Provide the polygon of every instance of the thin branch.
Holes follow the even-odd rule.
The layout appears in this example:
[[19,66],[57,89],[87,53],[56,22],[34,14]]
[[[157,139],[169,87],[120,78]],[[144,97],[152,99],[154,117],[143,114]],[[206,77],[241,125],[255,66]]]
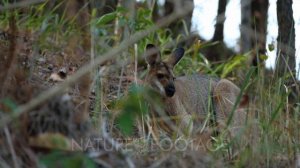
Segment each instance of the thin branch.
[[15,168],[19,168],[20,167],[18,163],[16,153],[13,146],[11,136],[9,131],[7,127],[5,127],[4,130],[6,138],[10,152],[12,156],[13,162],[13,164]]
[[10,168],[10,167],[2,157],[0,155],[0,167],[5,168]]
[[8,10],[16,8],[25,7],[39,3],[45,2],[47,0],[27,0],[29,1],[24,1],[11,3],[3,6],[1,4],[0,7],[0,11]]
[[40,94],[35,98],[26,104],[20,106],[16,109],[12,115],[4,117],[0,121],[0,128],[2,128],[14,119],[18,117],[23,113],[29,111],[58,94],[62,92],[72,84],[79,80],[82,76],[88,73],[93,69],[102,63],[109,60],[116,58],[120,52],[121,52],[138,41],[142,39],[151,33],[152,33],[163,27],[168,25],[172,22],[188,14],[193,8],[193,3],[186,3],[183,9],[164,18],[158,21],[156,25],[153,26],[148,29],[138,32],[131,36],[126,40],[123,41],[119,46],[112,49],[103,55],[95,58],[94,63],[89,63],[85,65],[81,68],[72,76],[62,83]]

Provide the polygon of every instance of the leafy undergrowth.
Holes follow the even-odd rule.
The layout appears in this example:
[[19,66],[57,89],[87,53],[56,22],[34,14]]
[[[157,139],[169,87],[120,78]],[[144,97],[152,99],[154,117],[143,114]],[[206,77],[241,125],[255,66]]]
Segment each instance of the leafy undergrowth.
[[[1,87],[0,114],[1,118],[0,122],[4,122],[6,118],[14,118],[9,124],[1,125],[0,136],[0,167],[135,167],[267,167],[292,167],[299,161],[298,155],[299,145],[299,98],[294,98],[291,104],[290,88],[286,87],[284,78],[279,77],[261,67],[245,67],[249,53],[242,55],[236,55],[225,61],[216,65],[209,62],[201,53],[201,49],[210,47],[213,43],[195,41],[192,46],[186,46],[187,51],[185,56],[176,68],[174,73],[181,75],[196,73],[208,74],[215,77],[229,78],[241,87],[249,102],[243,106],[246,118],[235,137],[228,138],[229,131],[225,130],[217,136],[211,136],[212,128],[202,128],[202,135],[190,137],[175,131],[169,135],[159,128],[152,129],[149,119],[149,105],[160,110],[163,106],[158,95],[150,89],[142,85],[146,70],[143,55],[146,44],[151,43],[161,46],[164,58],[182,40],[183,34],[173,39],[169,29],[159,29],[123,52],[115,59],[104,63],[93,70],[89,97],[84,97],[80,92],[80,85],[76,83],[58,95],[15,118],[14,111],[48,89],[56,86],[72,76],[88,60],[100,57],[105,53],[117,47],[121,39],[114,31],[114,21],[118,21],[120,29],[129,29],[127,33],[134,33],[148,28],[154,24],[150,19],[151,11],[143,8],[138,9],[135,21],[129,18],[127,10],[120,7],[114,12],[99,17],[92,10],[90,22],[85,26],[89,27],[88,34],[76,23],[75,19],[66,19],[61,9],[62,3],[57,4],[53,9],[46,9],[47,4],[43,3],[22,10],[6,11],[0,14],[1,18],[0,24],[1,28],[0,50],[5,57],[13,53],[11,46],[15,44],[16,58],[9,68],[8,75],[5,87]],[[82,110],[81,105],[90,99],[89,116],[87,120],[78,117]],[[93,37],[90,47],[86,50],[84,42],[81,38],[87,37]],[[12,31],[10,21],[13,15],[16,22],[17,33]],[[76,38],[78,43],[72,43]]]

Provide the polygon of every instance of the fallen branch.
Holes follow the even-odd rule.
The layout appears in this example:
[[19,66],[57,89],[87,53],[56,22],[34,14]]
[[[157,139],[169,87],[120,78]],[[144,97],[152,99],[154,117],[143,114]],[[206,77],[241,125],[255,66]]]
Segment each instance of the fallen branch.
[[8,4],[3,6],[1,4],[0,8],[0,11],[8,10],[16,8],[25,7],[39,3],[45,2],[47,0],[29,0],[27,1],[23,1],[19,2],[11,3]]
[[13,162],[13,164],[15,168],[19,168],[21,166],[19,166],[15,150],[14,149],[13,143],[11,137],[9,130],[6,126],[4,129],[4,130],[6,138],[10,152],[12,156]]
[[138,41],[142,39],[151,33],[152,33],[163,27],[168,25],[172,22],[184,16],[190,12],[193,8],[193,3],[187,3],[181,10],[176,12],[158,21],[156,25],[153,26],[148,29],[138,32],[128,38],[128,40],[124,40],[119,46],[114,48],[103,55],[96,58],[93,63],[89,63],[85,65],[80,69],[72,76],[66,80],[62,83],[40,94],[35,98],[26,104],[18,107],[11,115],[4,117],[0,120],[0,128],[2,128],[14,119],[18,117],[25,112],[29,111],[33,109],[42,103],[48,100],[54,96],[64,91],[68,87],[72,84],[79,80],[82,76],[90,72],[94,68],[106,61],[116,58],[120,52],[126,49]]

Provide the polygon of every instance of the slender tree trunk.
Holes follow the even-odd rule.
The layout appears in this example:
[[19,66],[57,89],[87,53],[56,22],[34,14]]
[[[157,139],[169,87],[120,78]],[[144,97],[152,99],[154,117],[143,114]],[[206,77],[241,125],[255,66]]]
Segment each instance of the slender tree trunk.
[[[153,14],[153,20],[156,21],[163,17],[167,16],[174,12],[175,10],[179,10],[187,3],[193,3],[193,0],[166,0],[166,1],[163,7],[161,9],[159,6],[157,2],[156,2]],[[190,33],[191,25],[192,11],[187,15],[185,16],[181,19],[176,22],[171,23],[168,27],[171,31],[172,30],[173,37],[180,35],[178,34],[187,35]]]
[[224,28],[224,24],[226,17],[225,19],[225,14],[227,2],[227,0],[219,0],[218,7],[217,17],[215,26],[215,30],[212,40],[215,41],[223,41],[224,37],[224,32],[223,34]]
[[266,53],[266,45],[267,25],[267,20],[269,1],[267,0],[252,0],[251,7],[252,22],[251,25],[253,31],[254,29],[254,33],[252,36],[252,48],[254,48],[253,58],[252,63],[252,65],[256,66],[257,65],[262,61],[259,56],[261,55],[265,55]]
[[[68,44],[65,50],[66,54],[67,54],[66,61],[71,63],[73,65],[81,65],[83,60],[84,64],[90,60],[89,54],[91,45],[90,40],[91,37],[89,32],[90,12],[86,5],[87,4],[86,0],[67,0],[65,5],[66,17],[68,20],[76,19],[74,24],[79,28],[81,34],[74,36],[68,40]],[[79,110],[77,110],[75,115],[75,120],[76,124],[84,124],[88,121],[89,115],[89,99],[91,79],[90,73],[82,76],[80,80],[76,84],[78,87],[82,102],[78,107]],[[79,49],[82,48],[83,50]]]
[[224,38],[224,29],[225,17],[225,13],[228,0],[219,0],[218,4],[218,8],[216,20],[215,29],[213,37],[211,41],[218,41],[219,43],[207,49],[207,59],[213,62],[227,59],[231,54],[231,52],[227,52],[228,50],[223,40]]
[[277,39],[278,45],[276,65],[276,69],[279,75],[282,76],[286,74],[286,72],[292,71],[292,75],[295,75],[295,32],[293,15],[292,4],[292,0],[278,0],[277,3],[277,8],[278,30],[278,37]]
[[241,25],[240,29],[241,33],[240,48],[241,53],[244,53],[250,51],[252,47],[251,44],[251,38],[250,34],[251,28],[251,0],[241,0]]
[[277,0],[277,8],[278,30],[277,47],[276,70],[276,74],[280,77],[284,77],[284,81],[286,85],[291,89],[290,101],[293,102],[299,100],[299,83],[294,81],[296,73],[295,66],[296,61],[295,54],[295,32],[292,5],[292,0]]
[[259,63],[260,62],[264,61],[260,59],[260,55],[265,55],[266,53],[266,41],[267,19],[267,13],[269,4],[269,0],[242,0],[241,3],[241,11],[242,15],[241,20],[241,48],[240,52],[242,53],[246,53],[247,52],[252,51],[251,56],[249,59],[248,64],[251,65],[257,66]]

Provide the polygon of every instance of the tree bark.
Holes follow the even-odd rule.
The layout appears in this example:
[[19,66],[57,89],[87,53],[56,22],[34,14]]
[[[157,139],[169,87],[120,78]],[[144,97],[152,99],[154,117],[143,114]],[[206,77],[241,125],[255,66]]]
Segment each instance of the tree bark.
[[227,59],[232,53],[227,47],[224,42],[223,40],[224,38],[224,29],[225,17],[225,13],[228,0],[219,0],[218,5],[218,9],[216,19],[215,29],[213,37],[211,41],[218,41],[219,43],[215,45],[208,48],[207,51],[207,59],[213,62],[214,62]]
[[293,15],[292,4],[292,0],[278,0],[277,3],[277,12],[278,26],[277,49],[276,70],[279,76],[283,76],[287,73],[292,75],[295,76],[295,61],[296,63],[295,54],[295,32]]
[[[84,5],[88,2],[85,0],[67,0],[65,3],[65,14],[67,19],[70,20],[75,19],[75,26],[79,27],[80,33],[79,35],[73,36],[68,40],[68,44],[64,51],[67,55],[65,59],[67,63],[68,61],[72,65],[79,66],[90,61],[90,57],[88,57],[90,50],[91,45],[90,40],[91,36],[89,30],[90,14],[90,10]],[[79,125],[85,125],[89,118],[89,103],[90,85],[92,80],[89,72],[86,75],[82,76],[80,80],[76,84],[78,88],[80,94],[81,102],[82,102],[78,107],[74,115],[75,117],[75,123]]]
[[253,57],[252,58],[252,65],[256,66],[262,62],[264,61],[259,58],[260,55],[265,55],[266,53],[266,45],[267,25],[267,20],[269,1],[267,0],[252,0],[251,7],[251,15],[252,21],[251,26],[253,31],[254,29],[254,34],[253,34],[251,39],[252,43],[251,45],[255,52],[252,53]]
[[240,52],[243,53],[250,51],[252,47],[251,44],[251,37],[249,32],[251,29],[251,0],[242,0],[241,3],[241,25],[240,30],[241,34],[240,47]]
[[217,17],[216,21],[214,34],[212,40],[215,41],[223,41],[224,37],[224,32],[223,34],[224,28],[224,23],[226,18],[225,15],[226,8],[227,2],[227,0],[219,0],[218,6]]
[[292,0],[277,0],[277,12],[278,26],[277,49],[276,67],[275,71],[278,76],[276,77],[283,77],[285,85],[288,87],[291,92],[288,99],[291,104],[299,102],[299,96],[300,92],[299,87],[299,81],[296,80],[296,72],[295,65],[296,67],[295,46],[295,32],[292,5]]
[[[163,7],[161,8],[157,2],[156,2],[153,14],[153,16],[152,16],[154,21],[158,21],[161,18],[169,15],[175,11],[175,10],[179,10],[187,3],[193,3],[193,0],[166,0],[166,1]],[[192,13],[194,12],[190,12],[189,14],[185,16],[181,19],[176,22],[171,23],[167,28],[171,30],[173,35],[173,37],[177,37],[179,34],[188,35],[190,31],[191,27],[191,23]],[[185,23],[186,27],[184,26],[183,22]]]
[[265,55],[266,53],[266,41],[267,19],[267,13],[269,4],[269,0],[242,0],[241,3],[241,15],[242,13],[241,20],[241,48],[240,52],[242,53],[246,53],[247,52],[252,51],[251,56],[249,59],[248,64],[251,65],[257,66],[259,63],[264,61],[260,59],[260,55]]

